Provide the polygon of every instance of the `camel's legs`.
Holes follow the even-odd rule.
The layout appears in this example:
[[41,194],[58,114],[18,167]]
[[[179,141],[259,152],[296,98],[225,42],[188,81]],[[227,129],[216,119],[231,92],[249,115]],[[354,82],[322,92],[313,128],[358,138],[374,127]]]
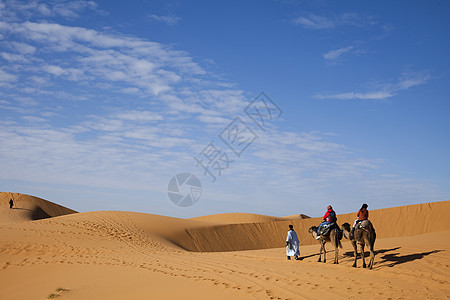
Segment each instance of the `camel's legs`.
[[373,244],[369,244],[370,255],[370,259],[368,267],[370,268],[368,269],[372,269],[374,262],[374,258],[375,256]]
[[335,257],[334,264],[338,264],[338,257],[339,251],[338,247],[339,247],[338,235],[335,229],[334,233],[335,232],[333,240],[334,240],[335,253]]
[[338,247],[335,247],[335,257],[334,264],[338,264],[338,256],[339,252]]
[[362,243],[360,244],[361,248],[361,252],[363,264],[363,268],[366,268],[365,258],[364,249],[365,245]]
[[354,249],[354,262],[352,266],[352,267],[356,267],[357,265],[357,246],[356,241],[352,240],[354,241],[351,242]]
[[318,262],[321,262],[321,258],[323,249],[324,246],[322,242],[321,243],[321,244],[319,256]]
[[323,252],[324,258],[323,262],[326,263],[326,254],[325,243],[326,243],[324,240],[323,245]]

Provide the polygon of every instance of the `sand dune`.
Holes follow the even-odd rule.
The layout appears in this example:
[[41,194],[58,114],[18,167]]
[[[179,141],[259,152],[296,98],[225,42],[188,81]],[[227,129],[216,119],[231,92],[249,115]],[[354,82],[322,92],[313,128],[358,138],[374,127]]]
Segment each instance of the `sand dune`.
[[222,214],[217,214],[191,218],[191,220],[194,220],[206,222],[210,222],[226,224],[258,223],[291,220],[298,219],[302,219],[311,218],[303,214],[300,214],[282,217],[277,217],[257,214],[247,213],[226,213]]
[[208,222],[212,222],[226,224],[252,223],[270,222],[277,221],[281,221],[285,219],[278,217],[247,213],[225,213],[223,214],[216,214],[192,218],[190,219],[199,221]]
[[[281,220],[258,223],[231,224],[190,228],[186,228],[188,235],[192,237],[193,246],[181,242],[184,248],[191,251],[230,251],[275,248],[284,245],[285,234],[289,224],[293,224],[304,246],[317,243],[307,232],[308,228],[321,222],[321,218],[297,219],[287,221],[281,217]],[[376,229],[379,238],[415,235],[439,231],[450,230],[450,224],[441,216],[443,211],[450,210],[450,201],[439,202],[398,207],[370,211],[370,218]],[[352,224],[356,217],[356,213],[338,215],[338,224],[346,222]]]
[[[407,206],[370,211],[370,215],[378,234],[374,270],[352,269],[352,248],[348,242],[344,242],[339,257],[340,265],[317,263],[318,244],[306,232],[310,225],[317,225],[321,218],[292,219],[246,214],[226,214],[190,219],[183,219],[132,212],[105,211],[78,213],[36,197],[14,194],[17,205],[29,209],[38,206],[50,217],[36,220],[26,213],[10,210],[7,205],[8,193],[2,193],[0,209],[0,299],[46,299],[51,293],[59,295],[59,299],[136,299],[165,298],[200,299],[213,297],[219,299],[315,299],[330,297],[341,299],[361,298],[450,299],[450,227],[441,213],[450,209],[450,201]],[[287,227],[292,222],[302,240],[301,253],[303,261],[286,261],[284,243]],[[339,223],[354,221],[354,214],[338,215]],[[240,219],[249,222],[236,223]],[[354,284],[354,278],[358,278],[358,284]],[[226,224],[226,218],[232,219]]]
[[[16,193],[8,193],[0,192],[0,224],[6,224],[20,222],[43,219],[53,217],[76,213],[76,211],[37,197]],[[13,209],[9,209],[8,201],[13,198],[14,205]]]
[[295,219],[306,219],[311,218],[310,216],[303,214],[294,214],[296,215],[292,215],[281,217],[284,219],[290,220]]

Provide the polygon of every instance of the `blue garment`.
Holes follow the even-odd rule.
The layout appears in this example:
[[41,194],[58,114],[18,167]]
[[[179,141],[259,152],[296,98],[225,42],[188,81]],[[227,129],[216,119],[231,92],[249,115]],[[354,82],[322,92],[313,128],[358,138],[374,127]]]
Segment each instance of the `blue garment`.
[[318,228],[317,232],[319,236],[321,234],[319,234],[321,231],[321,227],[332,223],[328,221],[325,221],[321,223],[320,224],[318,227]]

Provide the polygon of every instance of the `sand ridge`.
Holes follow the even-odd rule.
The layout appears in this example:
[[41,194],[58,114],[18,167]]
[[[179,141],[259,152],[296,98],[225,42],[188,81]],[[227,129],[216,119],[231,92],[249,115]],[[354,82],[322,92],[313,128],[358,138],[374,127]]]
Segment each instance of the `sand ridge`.
[[257,214],[247,213],[225,213],[221,214],[208,215],[199,217],[191,218],[191,220],[195,220],[199,221],[208,222],[227,224],[255,223],[269,222],[290,220],[299,219],[305,219],[310,217],[303,214],[294,215],[282,217],[277,217]]

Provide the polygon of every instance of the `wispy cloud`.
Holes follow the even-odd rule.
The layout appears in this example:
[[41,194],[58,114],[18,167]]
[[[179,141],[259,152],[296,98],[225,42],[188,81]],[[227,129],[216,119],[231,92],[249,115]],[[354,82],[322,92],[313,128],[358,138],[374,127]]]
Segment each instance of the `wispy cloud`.
[[300,25],[305,28],[310,29],[328,29],[333,28],[336,26],[335,22],[325,17],[310,13],[308,16],[300,16],[291,20],[292,23],[296,25]]
[[323,56],[326,60],[330,61],[334,61],[346,53],[347,53],[354,49],[354,47],[352,46],[346,46],[348,47],[343,47],[338,49],[332,50],[324,54]]
[[170,16],[172,15],[165,16],[152,14],[148,16],[150,19],[155,21],[164,23],[171,26],[174,25],[176,25],[181,19],[181,18],[174,16]]
[[0,69],[0,82],[10,82],[15,81],[17,80],[17,76],[14,75],[6,72]]
[[374,25],[377,23],[373,16],[362,16],[355,13],[344,13],[336,15],[323,16],[309,12],[307,12],[299,16],[290,20],[291,23],[301,26],[306,29],[316,30],[327,29],[331,29],[342,26],[365,27]]
[[1,3],[0,6],[0,19],[8,21],[16,21],[24,18],[27,19],[41,17],[53,17],[58,16],[66,18],[78,18],[81,12],[88,10],[93,10],[103,14],[106,13],[98,9],[98,5],[93,1],[80,0],[70,1],[65,0],[51,3],[43,3],[43,1],[34,0],[30,1],[19,1],[9,0]]
[[[121,86],[122,91],[130,91],[129,88],[141,89],[154,95],[169,91],[173,89],[172,85],[180,82],[182,74],[187,81],[194,76],[205,74],[205,71],[184,52],[173,50],[167,46],[130,37],[115,36],[84,28],[67,26],[51,23],[37,23],[28,21],[23,23],[1,23],[0,30],[20,37],[28,41],[28,47],[32,50],[30,43],[35,43],[36,47],[44,44],[47,49],[56,53],[69,52],[74,54],[71,60],[61,61],[54,61],[54,64],[44,65],[39,68],[54,76],[62,76],[68,80],[81,81],[96,78],[101,78],[110,82],[127,82],[126,86]],[[2,77],[11,81],[14,77],[4,71]],[[39,69],[33,68],[33,72],[39,73]],[[31,69],[31,64],[23,67]],[[11,55],[16,54],[10,51]]]
[[390,98],[395,96],[401,91],[406,90],[413,87],[425,84],[430,78],[430,75],[426,73],[410,72],[405,72],[396,82],[392,83],[387,83],[379,84],[379,87],[375,90],[363,92],[355,92],[355,91],[339,93],[319,93],[313,96],[317,99],[337,99],[350,100],[354,99],[367,100],[373,99],[378,100]]
[[[71,26],[72,22],[57,22],[62,18],[75,18],[86,10],[97,10],[96,6],[87,1],[74,1],[71,13],[56,5],[67,2],[57,2],[52,6],[33,0],[27,7],[24,2],[9,1],[0,3],[0,35],[9,37],[2,41],[0,79],[0,108],[4,113],[0,121],[0,164],[2,168],[1,179],[30,182],[49,187],[66,184],[109,189],[143,190],[155,192],[159,199],[164,199],[168,181],[176,172],[196,170],[193,158],[226,124],[246,107],[251,97],[232,82],[222,79],[188,53],[165,44],[116,32],[79,26]],[[217,199],[243,199],[242,203],[255,204],[249,198],[260,196],[259,203],[279,197],[297,199],[301,195],[313,203],[330,197],[323,188],[350,181],[355,185],[377,179],[369,173],[380,168],[382,162],[375,159],[366,159],[353,153],[343,144],[331,141],[330,133],[289,131],[275,126],[262,135],[245,154],[245,159],[231,166],[230,175],[221,186],[217,185]],[[317,98],[360,99],[380,99],[393,96],[397,92],[425,83],[429,77],[409,72],[404,74],[395,82],[379,86],[376,92],[351,92],[336,94],[320,94]],[[307,15],[297,20],[298,25],[312,29],[331,29],[345,22],[350,23],[356,16],[324,17],[316,15]],[[350,46],[324,53],[324,59],[332,61],[353,50]],[[150,18],[172,25],[180,20],[156,16]],[[402,182],[383,184],[389,191],[389,184],[401,190]],[[229,191],[248,188],[244,193]]]
[[403,73],[399,81],[394,87],[397,90],[405,90],[415,86],[422,85],[426,83],[430,78],[430,75],[427,73],[421,73],[408,71]]
[[374,92],[367,92],[363,93],[357,92],[350,92],[334,94],[319,94],[314,97],[317,99],[342,99],[346,100],[357,99],[365,100],[370,99],[383,99],[392,97],[396,95],[391,92],[385,91],[376,91]]
[[[1,165],[10,168],[28,165],[27,172],[14,171],[9,173],[10,178],[34,182],[52,182],[56,184],[73,184],[148,189],[151,181],[151,188],[157,190],[165,186],[175,170],[193,168],[192,153],[203,147],[202,138],[209,129],[225,124],[231,115],[244,108],[249,101],[243,91],[235,88],[233,82],[228,82],[211,73],[192,58],[187,52],[174,49],[167,45],[131,36],[60,24],[46,20],[31,20],[27,13],[31,8],[21,6],[13,18],[0,20],[0,34],[8,35],[9,39],[3,42],[3,60],[9,62],[0,71],[0,82],[5,88],[0,91],[0,108],[17,114],[10,117],[11,123],[3,122],[0,131],[0,156],[9,152],[7,161]],[[160,21],[175,22],[175,19],[159,18]],[[50,171],[44,177],[43,168]],[[61,126],[60,119],[68,122]],[[80,115],[74,116],[74,111],[79,111]],[[43,12],[34,12],[43,17]],[[64,172],[66,177],[57,176]]]

